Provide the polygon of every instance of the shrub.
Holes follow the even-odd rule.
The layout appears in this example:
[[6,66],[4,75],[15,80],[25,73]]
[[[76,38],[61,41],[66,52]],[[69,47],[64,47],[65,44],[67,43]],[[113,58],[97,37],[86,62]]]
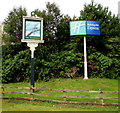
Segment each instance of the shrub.
[[22,81],[27,79],[30,72],[30,63],[29,58],[30,60],[30,55],[28,50],[26,50],[18,52],[18,54],[16,54],[13,56],[10,54],[9,54],[5,57],[8,57],[8,59],[5,59],[3,56],[3,60],[1,61],[3,61],[2,66],[3,64],[2,69],[3,69],[2,76],[2,82],[15,82]]
[[[75,53],[71,51],[62,51],[60,52],[56,52],[48,55],[48,59],[43,59],[40,61],[39,62],[37,58],[36,61],[37,64],[38,62],[40,66],[36,68],[36,72],[37,74],[38,72],[38,77],[36,78],[40,79],[44,79],[48,78],[46,79],[53,77],[65,77],[65,72],[69,72],[69,69],[74,66],[78,66],[76,67],[80,68],[82,67],[82,63],[81,58],[82,60],[82,54],[80,53]],[[38,68],[40,69],[37,70],[37,68]]]
[[89,56],[89,60],[93,60],[95,64],[95,65],[97,68],[93,70],[95,71],[91,71],[90,76],[95,77],[104,78],[102,77],[107,78],[115,79],[119,78],[119,74],[120,70],[118,67],[120,66],[119,59],[113,58],[111,58],[102,54],[103,53],[96,52],[94,53]]

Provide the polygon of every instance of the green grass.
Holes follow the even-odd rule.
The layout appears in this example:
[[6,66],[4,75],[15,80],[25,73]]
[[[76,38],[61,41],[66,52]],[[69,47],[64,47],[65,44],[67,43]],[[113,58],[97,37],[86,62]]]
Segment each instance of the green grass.
[[99,106],[97,105],[98,106],[94,105],[79,105],[63,104],[50,103],[46,102],[33,102],[21,100],[13,100],[9,99],[9,100],[4,99],[3,101],[3,105],[2,110],[5,111],[118,111],[118,107],[116,106]]
[[[81,105],[59,104],[52,103],[46,102],[34,102],[19,100],[4,99],[3,102],[3,111],[118,111],[118,107],[116,106],[107,106],[89,105]],[[104,79],[98,79],[96,78],[87,80],[79,79],[63,79],[59,78],[61,79],[51,79],[50,81],[46,82],[41,81],[35,83],[35,86],[39,88],[46,88],[59,89],[78,90],[93,90],[97,91],[101,89],[102,89],[105,91],[118,91],[118,80]],[[73,98],[69,98],[68,101],[87,102],[96,102],[100,103],[102,101],[99,99],[89,99]],[[98,96],[101,94],[97,93],[88,93],[68,92],[67,95],[86,96]],[[36,93],[49,94],[59,95],[63,95],[63,92],[53,91],[45,91],[35,90]],[[4,84],[4,86],[19,86],[28,87],[30,86],[29,83],[10,83],[8,84]],[[45,96],[33,96],[36,98],[40,98],[54,100],[62,100],[63,102],[63,98],[61,97],[53,97],[47,96],[43,95]],[[5,89],[5,91],[12,91],[29,92],[29,89]],[[15,94],[5,94],[5,96],[24,97],[30,97],[29,95]],[[108,94],[106,93],[102,95],[105,97],[118,97],[118,94]],[[117,100],[104,100],[105,103],[117,103]],[[25,106],[27,107],[24,107]]]

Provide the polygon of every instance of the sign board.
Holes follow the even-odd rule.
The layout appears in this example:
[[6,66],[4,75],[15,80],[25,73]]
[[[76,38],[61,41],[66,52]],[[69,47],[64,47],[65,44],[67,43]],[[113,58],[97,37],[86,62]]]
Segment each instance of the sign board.
[[23,33],[22,40],[20,41],[25,42],[39,42],[40,40],[40,43],[42,39],[43,41],[43,19],[38,17],[23,17]]
[[86,30],[87,28],[87,33],[85,34],[90,35],[100,35],[100,22],[98,21],[86,21],[87,25],[85,26],[87,26]]
[[98,21],[74,21],[70,22],[70,34],[71,36],[78,35],[100,35],[100,22]]
[[89,35],[100,35],[100,22],[98,21],[73,21],[71,22],[70,23],[70,35],[72,36],[79,35],[83,35],[84,37],[84,79],[88,79],[87,68],[87,58],[86,43],[86,36]]
[[70,22],[70,35],[85,35],[86,33],[86,21],[72,21],[74,22]]

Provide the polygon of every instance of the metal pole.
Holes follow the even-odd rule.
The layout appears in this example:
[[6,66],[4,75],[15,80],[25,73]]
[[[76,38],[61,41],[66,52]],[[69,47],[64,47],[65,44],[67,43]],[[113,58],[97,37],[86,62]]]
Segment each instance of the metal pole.
[[87,70],[87,56],[86,43],[86,36],[84,36],[84,79],[88,79],[88,76],[87,73],[88,75]]
[[[32,87],[36,86],[34,84],[34,55],[35,47],[39,46],[38,45],[38,43],[36,42],[29,42],[28,41],[27,46],[30,47],[31,53],[31,71],[30,82],[30,86]],[[32,89],[32,92],[34,92],[34,89]]]
[[[32,50],[31,53],[31,81],[30,79],[31,83],[31,87],[32,87],[36,86],[34,84],[34,50]],[[34,92],[34,89],[31,91]]]

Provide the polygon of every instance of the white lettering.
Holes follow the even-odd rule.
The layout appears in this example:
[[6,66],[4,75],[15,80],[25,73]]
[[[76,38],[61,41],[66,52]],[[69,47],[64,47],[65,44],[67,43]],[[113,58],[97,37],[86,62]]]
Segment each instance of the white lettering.
[[95,30],[99,30],[99,28],[97,27],[89,27],[86,29]]
[[99,26],[99,24],[88,24],[86,25],[93,26]]

